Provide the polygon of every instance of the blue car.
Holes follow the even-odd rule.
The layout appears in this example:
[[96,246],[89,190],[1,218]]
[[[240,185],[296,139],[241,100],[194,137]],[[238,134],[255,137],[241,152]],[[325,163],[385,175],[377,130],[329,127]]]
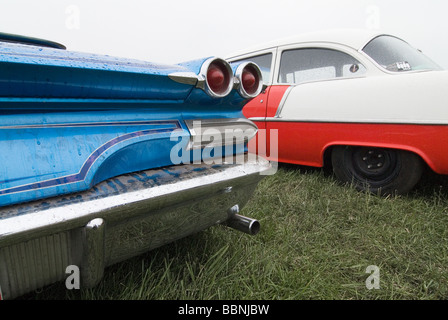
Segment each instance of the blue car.
[[271,167],[268,161],[247,153],[247,143],[257,133],[257,127],[243,116],[242,109],[246,102],[259,94],[263,87],[260,69],[252,62],[231,65],[222,59],[213,57],[172,65],[165,65],[114,57],[68,51],[63,45],[51,41],[8,34],[0,35],[0,299],[12,299],[48,284],[66,279],[68,267],[79,267],[81,287],[92,287],[100,281],[105,267],[217,224],[223,224],[254,235],[259,229],[258,221],[239,215],[258,183]]

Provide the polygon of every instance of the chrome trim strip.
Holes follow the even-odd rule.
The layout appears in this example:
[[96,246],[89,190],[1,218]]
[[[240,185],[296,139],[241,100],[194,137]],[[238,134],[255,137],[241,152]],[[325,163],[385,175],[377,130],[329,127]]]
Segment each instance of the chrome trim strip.
[[199,76],[192,72],[176,72],[168,75],[169,78],[174,81],[180,83],[194,86],[198,83],[199,79]]
[[281,118],[281,112],[284,106],[288,96],[289,95],[291,91],[296,85],[291,85],[285,92],[280,102],[275,115],[275,118]]
[[[232,135],[232,140],[227,140],[225,135],[231,133],[228,131],[233,130],[231,134],[243,133],[242,138],[248,141],[256,135],[258,128],[253,122],[245,118],[224,118],[220,119],[189,119],[184,121],[190,133],[190,143],[188,149],[198,149],[207,146],[211,147],[218,146],[232,145],[234,142],[233,138],[237,138],[236,136]],[[221,141],[215,142],[217,141],[210,142],[203,134],[207,129],[214,130],[212,133],[216,133],[216,130],[221,134]],[[199,121],[199,127],[194,126]],[[248,136],[244,136],[245,133]],[[244,141],[238,142],[243,143]],[[240,130],[242,131],[235,131]]]
[[144,126],[150,125],[171,124],[175,124],[175,122],[179,122],[177,120],[173,121],[174,120],[153,120],[149,121],[128,121],[106,122],[92,122],[70,123],[63,123],[41,124],[19,125],[4,126],[0,126],[0,129],[22,129],[45,128],[53,128],[84,127],[110,126],[108,127],[116,126],[125,126],[146,125]]
[[131,104],[135,105],[156,104],[161,104],[165,105],[172,104],[180,104],[186,102],[183,100],[173,100],[139,99],[116,99],[76,98],[47,98],[35,97],[31,98],[21,97],[0,97],[0,102],[6,104],[6,103],[19,104],[33,104],[37,103],[52,104],[86,104],[107,105],[108,108],[110,105]]
[[201,121],[201,126],[208,127],[217,127],[221,126],[238,125],[245,125],[253,127],[254,129],[258,129],[256,125],[251,121],[249,119],[243,118],[222,118],[206,119],[200,118],[202,119],[189,119],[185,120],[185,123],[189,129],[193,127],[193,122],[197,121]]
[[435,126],[448,125],[448,121],[440,122],[444,120],[423,121],[412,121],[414,122],[406,121],[398,122],[397,120],[383,119],[373,121],[371,120],[357,120],[349,121],[345,120],[313,119],[292,119],[272,117],[268,117],[264,118],[250,118],[250,120],[255,121],[280,122],[285,122],[308,123],[315,123],[338,124],[365,124],[388,125],[420,125]]
[[255,122],[259,121],[258,122],[262,121],[266,121],[267,118],[265,117],[252,117],[248,119]]

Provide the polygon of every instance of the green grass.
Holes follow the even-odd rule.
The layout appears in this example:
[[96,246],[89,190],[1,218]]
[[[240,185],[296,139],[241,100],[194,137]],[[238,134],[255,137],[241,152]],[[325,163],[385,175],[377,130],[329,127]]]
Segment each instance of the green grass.
[[[241,214],[261,220],[262,231],[253,237],[220,225],[108,268],[101,283],[93,289],[67,290],[64,283],[57,283],[22,298],[31,299],[251,299],[448,299],[448,179],[429,174],[409,196],[383,198],[358,192],[349,186],[340,186],[332,176],[322,171],[295,166],[281,165],[277,174],[265,178],[259,185],[253,197]],[[380,289],[367,290],[365,283],[369,275],[365,269],[371,265],[379,266],[380,273]]]

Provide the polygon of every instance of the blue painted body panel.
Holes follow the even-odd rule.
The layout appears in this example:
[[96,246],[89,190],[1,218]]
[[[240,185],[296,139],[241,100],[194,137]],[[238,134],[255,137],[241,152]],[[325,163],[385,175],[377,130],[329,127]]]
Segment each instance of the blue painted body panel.
[[172,100],[185,99],[192,87],[173,82],[166,76],[171,73],[190,71],[183,67],[177,66],[156,65],[152,63],[106,56],[92,55],[55,49],[3,43],[0,47],[0,68],[2,72],[0,76],[0,97],[36,98],[117,99],[168,99]]
[[188,119],[223,118],[240,118],[245,101],[235,92],[223,99],[213,99],[191,85],[177,83],[167,77],[172,72],[198,72],[204,59],[177,65],[161,65],[140,61],[0,42],[0,206],[8,205],[85,190],[110,177],[132,172],[171,165],[170,150],[178,141],[170,141],[170,135],[176,130],[186,137],[190,135],[183,120]]

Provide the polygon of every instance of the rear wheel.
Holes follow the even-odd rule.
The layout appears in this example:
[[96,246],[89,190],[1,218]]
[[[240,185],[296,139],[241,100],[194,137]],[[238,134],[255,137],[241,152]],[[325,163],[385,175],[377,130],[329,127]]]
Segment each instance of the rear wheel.
[[352,183],[356,189],[382,195],[395,194],[404,194],[410,191],[417,183],[420,179],[423,169],[422,161],[418,155],[407,151],[394,149],[367,147],[345,146],[333,147],[332,154],[332,162],[333,170],[337,178],[343,182]]

